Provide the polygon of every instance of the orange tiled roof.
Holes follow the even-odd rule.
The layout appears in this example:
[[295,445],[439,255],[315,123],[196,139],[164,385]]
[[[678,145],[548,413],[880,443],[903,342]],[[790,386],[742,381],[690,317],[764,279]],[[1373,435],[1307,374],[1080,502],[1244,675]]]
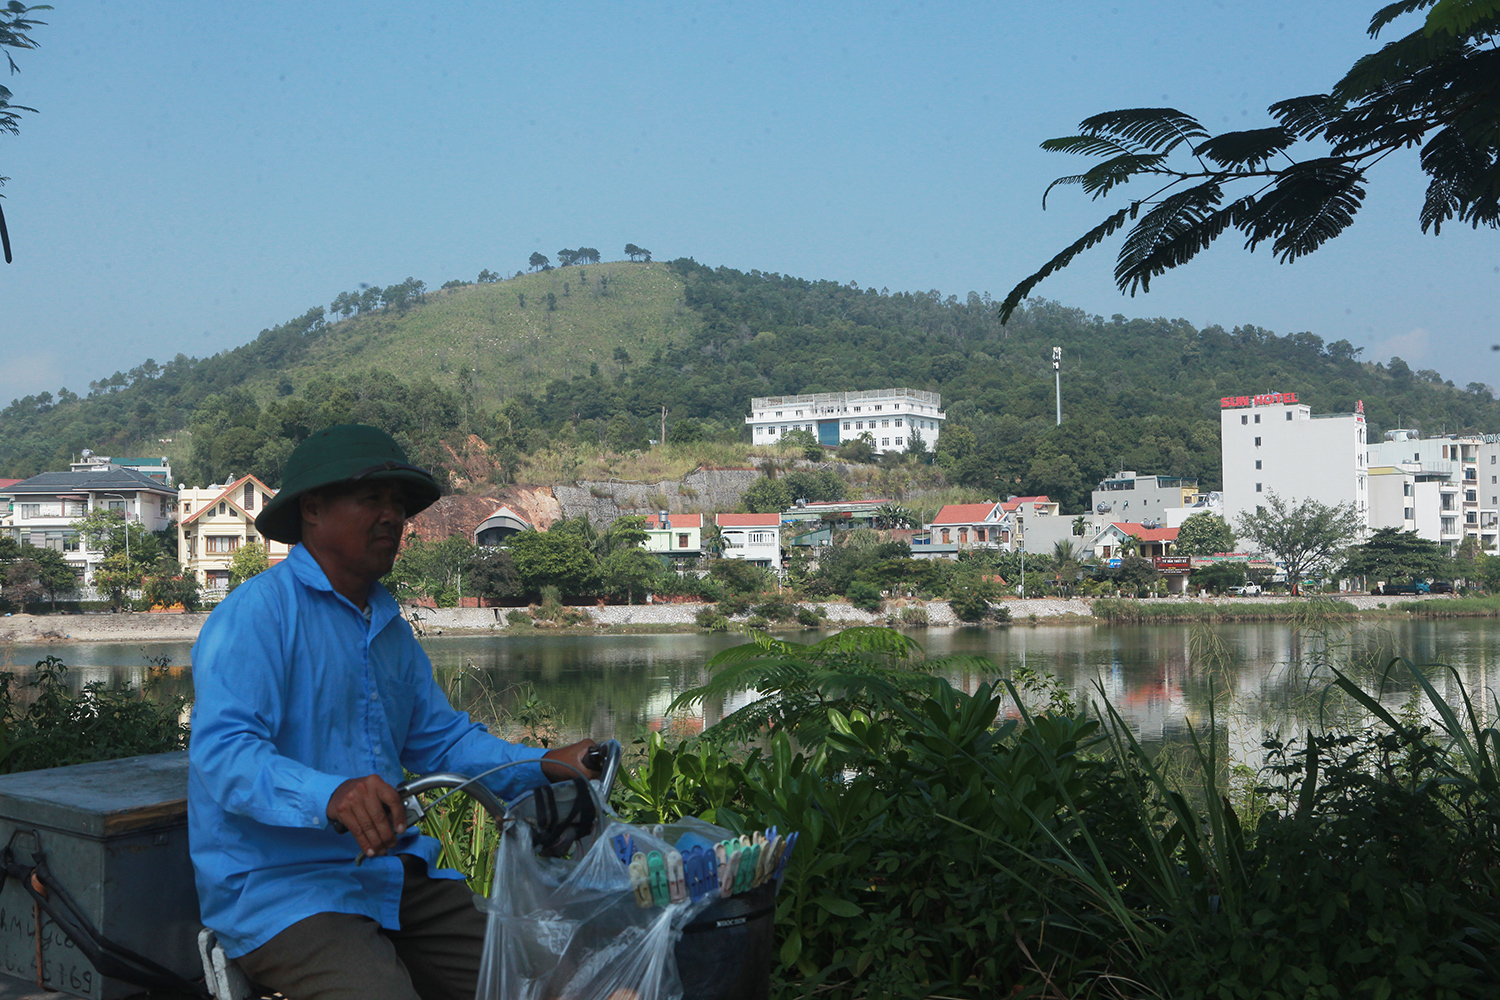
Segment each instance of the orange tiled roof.
[[776,513],[759,514],[729,513],[715,515],[716,524],[720,527],[778,527],[780,523],[780,515]]
[[992,514],[996,507],[995,503],[980,503],[976,504],[962,504],[946,505],[940,510],[932,523],[936,525],[965,524],[974,524],[983,522]]
[[[668,519],[671,528],[702,528],[702,514],[669,514]],[[659,527],[659,514],[652,514],[647,516],[647,529],[656,531]]]

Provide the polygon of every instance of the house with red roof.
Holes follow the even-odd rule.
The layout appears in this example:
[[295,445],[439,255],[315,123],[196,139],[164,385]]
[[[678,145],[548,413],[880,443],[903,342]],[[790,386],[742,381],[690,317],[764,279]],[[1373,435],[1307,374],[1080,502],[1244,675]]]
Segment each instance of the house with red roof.
[[929,539],[933,554],[955,559],[958,552],[971,549],[997,549],[1010,540],[1003,523],[1005,512],[1001,503],[987,501],[982,503],[944,505],[928,526]]
[[1124,522],[1111,522],[1103,527],[1085,547],[1085,553],[1106,560],[1120,557],[1122,548],[1128,549],[1134,546],[1140,556],[1150,559],[1169,555],[1178,535],[1178,528],[1150,527],[1140,523]]
[[715,521],[720,533],[721,554],[723,558],[743,560],[757,566],[778,567],[781,558],[780,529],[781,515],[776,513],[724,513],[715,515]]
[[703,514],[674,514],[664,511],[647,516],[645,528],[647,536],[644,546],[648,551],[663,558],[669,563],[696,561],[702,557],[702,542]]
[[215,592],[222,595],[229,587],[229,567],[234,555],[243,546],[257,542],[265,548],[268,561],[274,566],[288,555],[291,546],[261,537],[254,526],[254,518],[276,493],[253,475],[245,475],[226,484],[178,491],[178,557],[185,570],[191,573],[212,600]]

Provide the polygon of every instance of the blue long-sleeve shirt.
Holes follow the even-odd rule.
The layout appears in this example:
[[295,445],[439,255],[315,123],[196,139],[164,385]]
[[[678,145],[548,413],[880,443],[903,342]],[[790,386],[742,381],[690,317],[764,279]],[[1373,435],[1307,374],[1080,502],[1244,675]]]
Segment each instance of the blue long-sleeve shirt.
[[[359,851],[353,836],[333,832],[325,812],[333,792],[344,780],[376,773],[393,785],[410,772],[454,771],[473,775],[511,760],[537,760],[545,751],[505,743],[451,707],[394,599],[378,583],[371,588],[369,617],[334,589],[315,560],[298,545],[283,562],[240,585],[209,617],[192,652],[194,687],[188,802],[190,848],[203,923],[214,930],[231,958],[247,953],[299,920],[323,911],[365,915],[397,930],[403,873],[397,852],[425,858],[431,870],[439,853],[438,842],[411,829],[390,854],[354,865]],[[538,764],[522,764],[484,779],[502,798],[512,798],[544,781]],[[461,878],[457,872],[435,870],[435,877]]]

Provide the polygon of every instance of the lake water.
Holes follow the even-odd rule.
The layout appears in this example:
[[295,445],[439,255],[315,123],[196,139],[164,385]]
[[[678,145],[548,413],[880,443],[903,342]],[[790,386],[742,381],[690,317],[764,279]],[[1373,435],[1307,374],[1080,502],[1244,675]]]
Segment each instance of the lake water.
[[[992,663],[945,671],[954,683],[970,691],[980,683],[1032,671],[1052,675],[1080,703],[1106,696],[1143,740],[1183,739],[1189,726],[1207,726],[1212,704],[1234,757],[1250,759],[1265,732],[1295,733],[1316,722],[1327,675],[1319,663],[1353,664],[1367,680],[1376,674],[1373,667],[1401,654],[1418,664],[1447,664],[1471,692],[1495,690],[1500,659],[1500,620],[1476,619],[1348,624],[1321,635],[1295,631],[1285,623],[1231,624],[1207,631],[1189,626],[1029,626],[919,630],[910,633],[933,657],[960,654],[983,657]],[[698,713],[666,718],[666,708],[678,693],[705,680],[704,663],[717,652],[745,640],[738,634],[446,636],[421,641],[454,703],[514,728],[514,714],[526,695],[555,707],[560,739],[585,734],[629,740],[650,729],[696,732],[737,705],[709,704]],[[73,682],[141,683],[154,658],[171,661],[159,690],[191,698],[190,643],[89,643],[0,647],[0,664],[21,671],[50,654],[68,663]],[[1383,699],[1393,709],[1408,700],[1410,679],[1397,681]],[[1453,673],[1432,674],[1449,698],[1459,695]],[[793,641],[812,642],[820,633],[787,633]]]

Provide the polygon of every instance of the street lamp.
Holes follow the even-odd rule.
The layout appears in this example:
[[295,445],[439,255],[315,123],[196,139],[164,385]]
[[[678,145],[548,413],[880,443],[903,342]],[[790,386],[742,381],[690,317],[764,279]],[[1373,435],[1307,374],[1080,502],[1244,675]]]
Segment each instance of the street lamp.
[[1021,567],[1020,596],[1023,601],[1025,597],[1025,556],[1026,552],[1024,542],[1024,518],[1018,513],[1016,518],[1017,530],[1017,538],[1020,549],[1021,557]]

